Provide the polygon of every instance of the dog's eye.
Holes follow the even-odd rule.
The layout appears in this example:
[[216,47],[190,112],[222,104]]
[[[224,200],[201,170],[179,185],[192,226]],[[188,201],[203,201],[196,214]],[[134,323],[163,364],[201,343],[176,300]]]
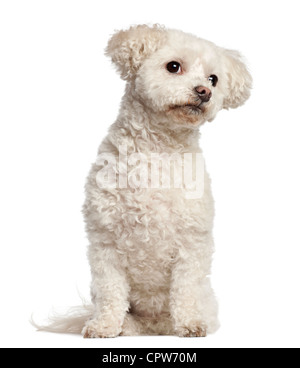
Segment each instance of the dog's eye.
[[169,72],[175,74],[176,74],[180,73],[182,69],[180,63],[176,62],[177,61],[173,61],[169,63],[168,63],[166,67]]
[[218,77],[216,75],[212,75],[207,79],[212,83],[213,87],[217,87],[216,86],[218,82]]

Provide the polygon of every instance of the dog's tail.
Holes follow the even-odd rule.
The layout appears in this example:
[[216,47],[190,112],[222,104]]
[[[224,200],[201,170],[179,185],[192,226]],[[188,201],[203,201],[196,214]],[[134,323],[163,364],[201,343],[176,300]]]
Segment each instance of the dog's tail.
[[81,334],[82,331],[87,320],[88,320],[92,317],[94,310],[94,306],[85,304],[83,305],[69,308],[66,313],[62,314],[58,314],[57,312],[54,312],[49,316],[47,324],[43,325],[38,325],[34,320],[32,316],[30,322],[38,331],[43,331],[56,333],[77,334]]

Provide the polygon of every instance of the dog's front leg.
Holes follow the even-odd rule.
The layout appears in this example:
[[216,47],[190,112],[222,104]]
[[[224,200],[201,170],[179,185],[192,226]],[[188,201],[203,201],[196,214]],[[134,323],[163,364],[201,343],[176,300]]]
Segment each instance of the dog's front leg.
[[110,338],[119,336],[122,331],[122,326],[127,312],[129,308],[128,296],[129,292],[129,288],[126,277],[125,271],[120,260],[120,256],[117,252],[114,246],[90,246],[89,257],[91,267],[92,275],[91,293],[93,302],[95,307],[95,311],[92,319],[87,322],[83,330],[83,334],[85,338]]
[[173,268],[170,301],[170,309],[173,320],[175,333],[181,337],[204,337],[209,333],[215,332],[219,326],[217,317],[218,311],[217,303],[212,289],[208,275],[210,271],[211,256],[212,252],[208,248],[212,245],[210,240],[202,243],[202,247],[192,250],[180,249],[178,259]]

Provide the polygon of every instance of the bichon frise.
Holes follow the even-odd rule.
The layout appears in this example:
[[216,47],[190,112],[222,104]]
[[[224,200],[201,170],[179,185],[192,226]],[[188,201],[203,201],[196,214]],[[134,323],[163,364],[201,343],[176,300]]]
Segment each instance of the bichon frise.
[[206,172],[199,146],[199,127],[207,121],[212,121],[221,109],[236,108],[249,99],[252,79],[239,53],[219,47],[212,43],[189,34],[156,26],[139,25],[114,34],[108,44],[106,52],[127,84],[119,115],[99,149],[97,161],[92,167],[87,181],[84,211],[87,232],[90,245],[88,253],[92,276],[91,292],[93,304],[85,314],[66,321],[55,322],[48,330],[77,332],[82,329],[85,338],[104,338],[122,335],[176,335],[184,337],[203,337],[218,330],[217,304],[209,277],[214,246],[212,234],[214,207],[209,178]]

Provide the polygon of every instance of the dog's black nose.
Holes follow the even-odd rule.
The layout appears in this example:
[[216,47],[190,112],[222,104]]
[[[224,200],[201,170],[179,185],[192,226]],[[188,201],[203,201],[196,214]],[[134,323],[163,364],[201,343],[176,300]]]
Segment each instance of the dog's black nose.
[[202,102],[207,102],[211,99],[212,95],[212,94],[211,90],[207,88],[202,86],[199,86],[195,88],[196,93],[197,93],[200,98]]

